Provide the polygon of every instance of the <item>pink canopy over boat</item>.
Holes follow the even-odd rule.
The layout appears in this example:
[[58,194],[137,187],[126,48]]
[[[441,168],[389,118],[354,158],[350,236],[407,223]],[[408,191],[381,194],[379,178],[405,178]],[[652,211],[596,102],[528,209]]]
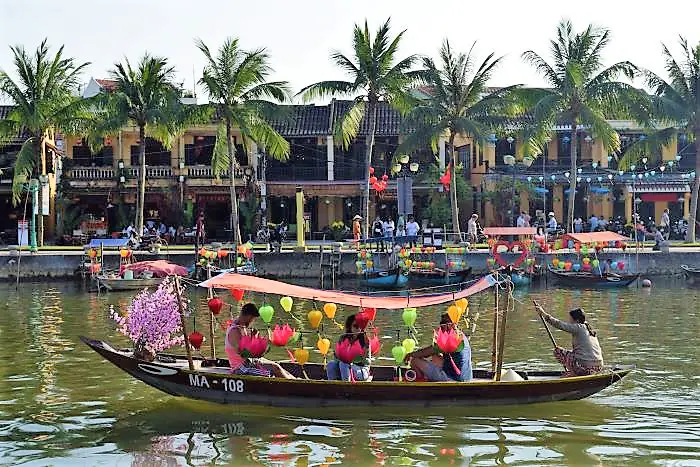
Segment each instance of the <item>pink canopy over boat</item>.
[[629,238],[610,231],[606,231],[602,232],[578,233],[565,234],[564,240],[573,240],[576,242],[588,244],[591,243],[604,242],[629,241]]
[[154,261],[145,261],[133,263],[125,266],[123,270],[129,270],[133,271],[135,275],[147,271],[152,272],[154,277],[165,277],[172,275],[187,276],[188,272],[185,267],[163,260],[156,260]]
[[487,289],[498,282],[494,276],[490,275],[481,278],[464,289],[455,292],[411,295],[409,291],[406,295],[396,296],[379,296],[363,295],[332,290],[323,290],[300,286],[257,277],[232,273],[224,273],[198,284],[207,288],[217,288],[236,289],[255,292],[289,296],[293,297],[352,306],[386,309],[400,309],[408,307],[423,307],[442,304],[470,296]]

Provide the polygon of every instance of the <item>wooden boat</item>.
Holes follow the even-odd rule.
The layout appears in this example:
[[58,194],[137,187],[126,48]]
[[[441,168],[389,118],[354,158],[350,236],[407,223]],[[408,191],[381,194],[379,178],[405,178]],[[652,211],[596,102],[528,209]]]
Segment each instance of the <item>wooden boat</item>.
[[282,366],[300,379],[292,380],[229,374],[227,360],[194,359],[194,371],[190,370],[187,358],[170,355],[159,355],[153,363],[136,359],[130,350],[119,350],[102,341],[81,337],[83,342],[107,360],[130,375],[155,388],[171,395],[226,404],[275,406],[280,407],[345,407],[368,406],[406,406],[410,407],[507,405],[583,399],[600,391],[619,381],[631,371],[632,367],[619,367],[596,375],[562,378],[559,371],[519,371],[523,381],[494,381],[492,371],[474,370],[474,381],[463,383],[443,383],[395,381],[396,368],[387,366],[372,367],[373,381],[366,382],[326,381],[324,367],[319,364],[307,364],[303,367],[309,379],[302,379],[301,366],[288,362],[281,362]]
[[530,275],[529,275],[523,271],[516,271],[510,274],[512,283],[517,287],[524,287],[528,286],[532,283],[532,279]]
[[165,279],[156,277],[150,278],[143,278],[125,279],[121,277],[110,277],[102,275],[97,275],[95,279],[98,289],[102,289],[110,291],[126,291],[141,290],[145,288],[158,286]]
[[685,276],[686,280],[692,284],[700,284],[700,268],[697,268],[685,265],[680,265],[681,269]]
[[370,288],[381,289],[396,289],[405,287],[408,282],[408,274],[399,267],[398,267],[385,271],[370,271],[363,273],[360,280],[362,285]]
[[603,276],[583,272],[563,271],[556,270],[550,267],[548,270],[555,278],[559,284],[564,285],[582,288],[620,288],[627,287],[639,278],[640,274],[603,275]]
[[471,274],[472,269],[471,267],[461,270],[445,272],[444,270],[420,270],[422,269],[411,270],[408,277],[413,281],[429,286],[436,285],[451,285],[466,282]]

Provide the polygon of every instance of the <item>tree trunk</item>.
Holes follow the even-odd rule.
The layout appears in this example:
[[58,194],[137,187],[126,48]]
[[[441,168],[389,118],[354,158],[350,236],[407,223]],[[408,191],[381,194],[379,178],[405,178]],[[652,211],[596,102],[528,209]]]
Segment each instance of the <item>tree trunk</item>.
[[572,127],[571,146],[570,154],[571,158],[570,165],[570,175],[569,180],[570,186],[568,202],[567,228],[568,232],[573,232],[574,213],[576,193],[577,177],[577,145],[578,141],[577,134],[577,125],[572,118],[571,129]]
[[139,166],[137,200],[137,205],[135,225],[138,238],[141,238],[143,234],[144,219],[145,201],[146,168],[146,148],[145,125],[139,125]]
[[[373,148],[375,140],[377,109],[378,104],[375,98],[369,97],[367,109],[369,117],[369,132],[366,138],[366,168],[364,176],[365,178],[365,188],[363,214],[365,218],[365,238],[369,238],[370,234],[369,204],[370,196],[369,169],[372,165],[372,160]],[[376,173],[375,176],[380,177]]]
[[233,251],[236,259],[233,267],[237,266],[237,247],[241,242],[239,223],[239,218],[237,197],[235,180],[236,158],[235,150],[232,139],[231,122],[227,118],[226,123],[227,153],[228,152],[230,159],[230,193],[231,211],[230,226],[233,243]]
[[693,185],[689,213],[687,242],[694,242],[696,237],[698,199],[700,191],[700,154],[698,154],[698,150],[700,147],[700,128],[696,128],[694,131],[696,150],[695,173],[695,179]]
[[43,155],[43,131],[36,139],[35,143],[36,165],[36,171],[38,184],[37,189],[38,215],[34,218],[37,240],[37,246],[43,246],[43,226],[42,203],[42,191],[41,176],[45,167]]
[[454,142],[455,136],[454,132],[450,131],[450,135],[448,145],[450,153],[450,158],[451,162],[450,173],[451,178],[450,191],[451,211],[453,231],[456,233],[460,241],[461,241],[459,217],[459,210],[457,192],[457,185],[456,178],[457,174],[456,169],[456,160],[454,146]]

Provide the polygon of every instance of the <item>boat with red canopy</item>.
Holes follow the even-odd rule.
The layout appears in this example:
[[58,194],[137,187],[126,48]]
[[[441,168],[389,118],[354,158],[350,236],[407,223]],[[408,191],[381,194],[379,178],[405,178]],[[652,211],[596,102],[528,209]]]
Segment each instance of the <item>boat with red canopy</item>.
[[[293,355],[298,358],[278,363],[298,379],[289,379],[231,374],[226,360],[193,355],[189,339],[185,339],[186,356],[159,353],[152,359],[143,360],[133,349],[119,349],[103,341],[80,337],[83,342],[111,363],[144,383],[171,395],[226,404],[301,407],[405,406],[414,407],[527,404],[541,402],[583,399],[618,382],[631,371],[631,367],[615,367],[590,376],[563,377],[561,371],[545,371],[529,369],[503,369],[503,358],[508,310],[497,307],[506,300],[496,300],[491,368],[473,370],[473,379],[468,382],[431,382],[410,380],[404,367],[403,354],[394,357],[396,365],[371,365],[372,377],[366,381],[330,381],[326,379],[325,364],[308,362],[309,348],[298,342]],[[471,313],[466,298],[495,286],[497,293],[512,293],[512,285],[505,276],[490,275],[472,283],[462,291],[405,297],[370,297],[344,292],[319,290],[255,277],[226,273],[201,283],[211,294],[215,288],[228,288],[237,291],[286,294],[279,302],[288,313],[291,309],[291,297],[355,306],[410,311],[418,307],[451,304],[447,311],[455,323],[465,321],[467,329],[478,320],[479,312]],[[184,308],[177,277],[175,283],[182,322],[182,333],[186,336]],[[313,325],[311,311],[309,315],[310,327],[318,330],[318,321]],[[459,307],[460,314],[455,320],[452,315]]]
[[[641,274],[624,271],[625,261],[616,261],[612,264],[622,266],[617,268],[620,273],[604,272],[597,257],[598,252],[606,249],[623,247],[630,239],[614,232],[605,231],[603,232],[573,233],[564,235],[562,241],[567,246],[572,245],[578,257],[577,263],[564,262],[558,261],[548,266],[548,270],[559,284],[569,286],[581,288],[620,288],[629,286],[639,278]],[[594,257],[593,261],[589,258],[589,254]]]

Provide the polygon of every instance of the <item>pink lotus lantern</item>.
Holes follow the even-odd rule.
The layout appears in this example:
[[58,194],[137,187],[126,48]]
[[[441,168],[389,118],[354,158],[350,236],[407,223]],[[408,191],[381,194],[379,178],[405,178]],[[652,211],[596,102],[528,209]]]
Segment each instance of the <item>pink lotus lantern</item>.
[[245,358],[258,358],[263,356],[267,351],[269,347],[269,343],[266,337],[264,337],[257,335],[253,336],[245,335],[241,337],[239,344],[239,353]]
[[435,343],[442,353],[452,353],[463,350],[464,345],[463,334],[454,329],[444,330],[440,328],[435,332]]
[[349,339],[344,339],[336,344],[335,351],[335,355],[337,359],[348,364],[352,363],[356,363],[365,358],[365,352],[358,339],[351,343]]
[[286,345],[295,332],[287,323],[283,326],[275,325],[271,335],[271,344],[277,346],[282,347]]
[[625,263],[621,261],[618,261],[617,264],[619,270],[622,271],[624,269],[625,265]]

